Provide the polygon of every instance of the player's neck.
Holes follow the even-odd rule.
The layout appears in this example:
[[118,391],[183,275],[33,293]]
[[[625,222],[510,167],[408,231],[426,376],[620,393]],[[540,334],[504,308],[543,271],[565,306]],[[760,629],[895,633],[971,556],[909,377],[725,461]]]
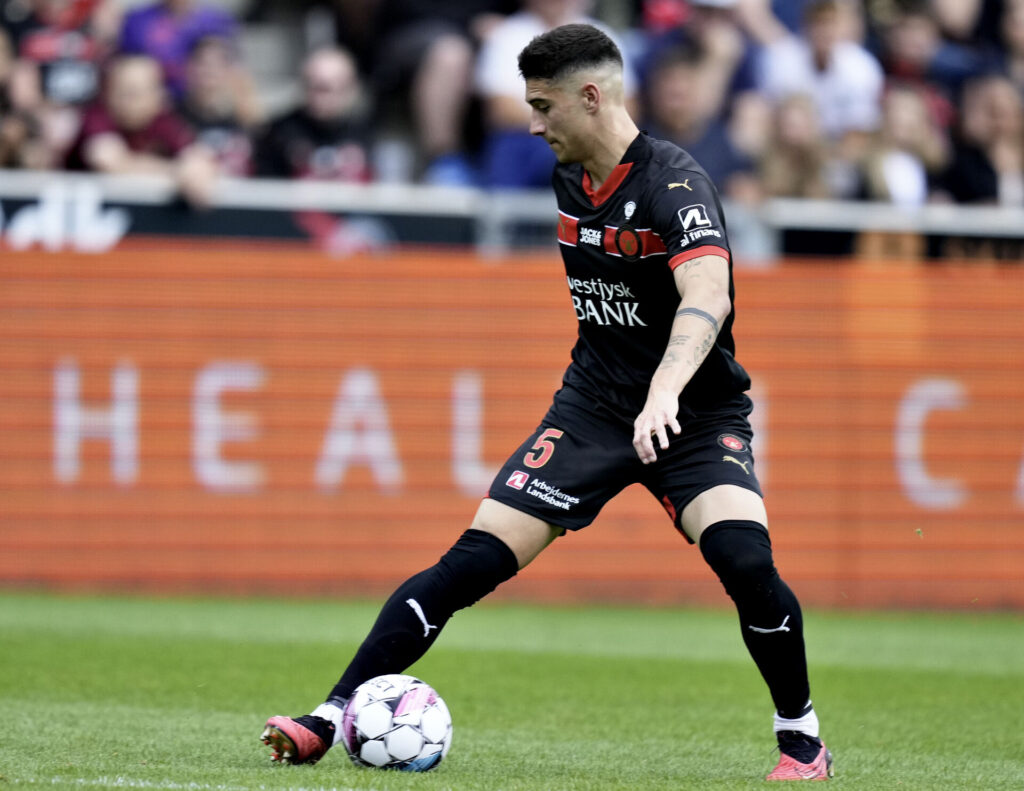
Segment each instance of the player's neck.
[[609,178],[614,169],[621,161],[627,150],[639,133],[639,129],[627,113],[623,112],[612,116],[607,120],[599,135],[595,135],[591,153],[582,163],[590,177],[592,188],[596,190]]

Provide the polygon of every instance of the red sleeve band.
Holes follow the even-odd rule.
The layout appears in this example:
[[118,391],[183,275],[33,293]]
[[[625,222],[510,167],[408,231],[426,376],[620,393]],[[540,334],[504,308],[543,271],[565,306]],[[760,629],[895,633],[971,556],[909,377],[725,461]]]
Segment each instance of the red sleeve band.
[[729,261],[730,257],[729,251],[719,246],[713,245],[704,245],[680,253],[673,257],[669,262],[670,269],[674,270],[680,265],[695,258],[707,255],[717,255],[722,257]]

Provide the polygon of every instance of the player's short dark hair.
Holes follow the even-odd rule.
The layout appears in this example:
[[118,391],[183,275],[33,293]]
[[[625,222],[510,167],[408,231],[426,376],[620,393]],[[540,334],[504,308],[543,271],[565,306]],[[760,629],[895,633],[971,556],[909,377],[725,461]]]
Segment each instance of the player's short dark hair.
[[557,27],[534,38],[521,52],[518,59],[519,70],[525,79],[557,80],[572,72],[613,62],[621,67],[623,63],[622,55],[614,41],[603,32],[589,24],[570,24]]

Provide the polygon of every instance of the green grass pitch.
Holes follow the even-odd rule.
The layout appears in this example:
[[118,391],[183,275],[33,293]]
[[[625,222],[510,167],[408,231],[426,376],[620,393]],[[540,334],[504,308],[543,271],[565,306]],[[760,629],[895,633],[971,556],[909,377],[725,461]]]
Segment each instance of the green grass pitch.
[[[739,789],[767,787],[761,778],[774,764],[770,700],[744,649],[732,612],[657,609],[557,608],[485,603],[456,616],[431,653],[411,670],[435,686],[449,703],[456,726],[451,754],[435,773],[412,775],[355,768],[339,750],[311,768],[274,766],[257,738],[267,715],[304,713],[321,700],[375,617],[377,604],[300,600],[150,599],[3,593],[0,597],[0,701],[4,734],[0,751],[0,788],[258,789],[443,789],[501,791]],[[838,770],[832,785],[849,789],[1024,789],[1024,619],[1019,615],[951,614],[844,614],[809,612],[806,617],[814,699]]]

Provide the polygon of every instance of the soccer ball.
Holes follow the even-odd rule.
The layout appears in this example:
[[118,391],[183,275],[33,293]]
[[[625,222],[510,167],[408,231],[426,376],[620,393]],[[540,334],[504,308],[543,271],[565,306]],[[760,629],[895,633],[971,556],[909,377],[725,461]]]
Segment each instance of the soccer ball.
[[411,675],[389,674],[373,678],[358,686],[344,709],[342,724],[342,738],[349,756],[355,765],[418,772],[431,770],[438,765],[448,752],[452,737],[452,723],[447,705],[431,686]]

